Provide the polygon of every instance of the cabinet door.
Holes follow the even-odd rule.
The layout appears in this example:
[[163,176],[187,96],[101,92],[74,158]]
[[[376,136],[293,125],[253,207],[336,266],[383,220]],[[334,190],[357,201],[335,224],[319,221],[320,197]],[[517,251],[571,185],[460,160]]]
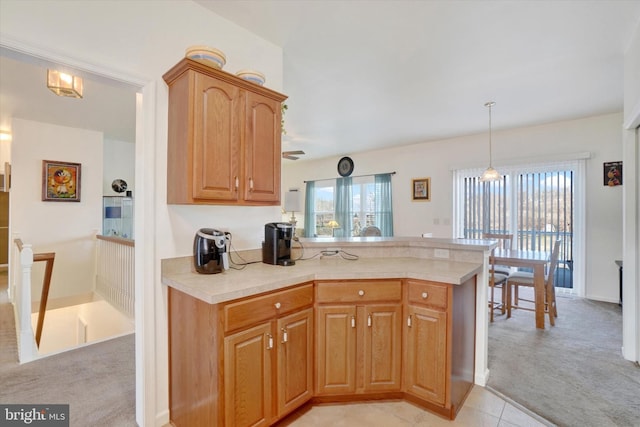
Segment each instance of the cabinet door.
[[208,199],[234,201],[238,199],[238,187],[240,180],[239,170],[241,128],[243,109],[243,100],[237,87],[205,75],[195,74],[195,81],[193,132],[193,157],[192,186],[194,199]]
[[272,399],[271,381],[272,373],[271,362],[274,349],[274,339],[270,322],[244,331],[225,337],[224,344],[225,424],[229,427],[236,426],[240,427],[269,425],[272,415]]
[[317,343],[316,369],[317,373],[316,385],[318,394],[342,394],[355,392],[356,386],[356,306],[322,306],[317,308],[317,319],[316,323]]
[[402,308],[398,305],[369,305],[365,307],[364,360],[364,390],[369,391],[387,391],[400,390],[401,382],[401,360]]
[[264,97],[260,95],[248,92],[246,96],[245,152],[245,165],[243,186],[244,190],[244,199],[248,201],[280,203],[281,163],[281,103]]
[[446,343],[446,312],[428,309],[409,305],[406,330],[407,334],[405,357],[406,357],[405,374],[406,391],[419,397],[441,405],[445,405],[446,378],[447,374],[446,369],[447,348]]
[[312,397],[313,371],[313,309],[310,308],[279,319],[277,324],[278,336],[277,387],[277,416],[279,417],[294,410]]

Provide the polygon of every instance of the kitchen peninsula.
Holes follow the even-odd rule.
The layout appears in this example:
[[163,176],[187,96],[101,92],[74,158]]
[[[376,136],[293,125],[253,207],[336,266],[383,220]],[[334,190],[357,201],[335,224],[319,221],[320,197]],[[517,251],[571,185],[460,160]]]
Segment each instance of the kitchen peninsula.
[[[478,383],[478,351],[485,353],[481,358],[482,376],[486,367],[486,349],[476,348],[477,328],[486,327],[486,309],[477,314],[477,307],[486,307],[486,273],[486,260],[494,242],[451,239],[397,238],[300,239],[305,251],[293,252],[300,258],[293,267],[285,267],[256,263],[215,275],[199,275],[193,271],[191,256],[163,261],[162,282],[169,287],[170,415],[173,425],[273,425],[306,403],[358,401],[373,399],[406,399],[453,420],[474,382]],[[242,258],[251,259],[250,250]]]

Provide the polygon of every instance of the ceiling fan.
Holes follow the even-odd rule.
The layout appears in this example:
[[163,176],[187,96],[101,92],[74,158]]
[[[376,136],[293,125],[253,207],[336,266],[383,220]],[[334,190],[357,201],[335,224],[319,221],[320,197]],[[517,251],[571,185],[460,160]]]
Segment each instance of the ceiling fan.
[[293,151],[286,151],[282,152],[282,158],[291,160],[295,160],[299,159],[298,155],[304,155],[305,153],[304,151],[300,150],[297,150]]

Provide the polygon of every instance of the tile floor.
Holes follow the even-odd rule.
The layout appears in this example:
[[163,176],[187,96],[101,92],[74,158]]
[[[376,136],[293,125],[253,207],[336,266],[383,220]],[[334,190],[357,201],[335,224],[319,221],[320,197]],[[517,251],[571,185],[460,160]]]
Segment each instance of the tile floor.
[[360,403],[337,405],[315,406],[299,418],[289,423],[286,423],[287,427],[361,427],[432,427],[447,426],[492,427],[539,427],[552,425],[535,418],[520,410],[490,391],[482,387],[474,386],[464,405],[453,422],[442,418],[407,402],[400,401],[373,403]]

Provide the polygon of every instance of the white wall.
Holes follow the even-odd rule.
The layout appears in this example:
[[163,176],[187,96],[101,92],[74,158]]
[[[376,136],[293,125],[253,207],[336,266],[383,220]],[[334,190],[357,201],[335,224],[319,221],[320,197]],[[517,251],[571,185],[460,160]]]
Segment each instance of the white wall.
[[[101,229],[102,183],[103,166],[102,161],[102,133],[13,118],[12,165],[11,213],[11,232],[19,235],[23,242],[32,244],[34,253],[52,252],[56,254],[52,276],[49,298],[53,299],[93,292],[95,281],[95,233]],[[42,160],[73,162],[81,164],[81,202],[66,202],[42,201]],[[40,298],[44,263],[34,263],[34,284],[32,288],[32,299],[37,302]]]
[[160,282],[160,259],[192,254],[192,237],[198,227],[213,226],[232,231],[236,249],[260,248],[264,223],[281,219],[279,207],[262,208],[200,207],[166,206],[167,125],[168,93],[162,75],[183,57],[186,47],[193,45],[208,45],[221,49],[227,56],[226,71],[234,72],[244,68],[258,69],[266,75],[266,86],[277,91],[282,90],[282,49],[223,19],[193,2],[180,0],[132,0],[119,2],[100,0],[85,2],[53,0],[1,0],[0,5],[0,42],[29,47],[27,51],[39,50],[45,55],[88,66],[89,70],[102,69],[107,76],[122,76],[127,82],[142,81],[147,104],[142,108],[143,146],[136,140],[136,212],[145,217],[136,226],[136,256],[145,255],[136,273],[137,296],[142,294],[142,312],[136,309],[137,321],[144,323],[136,325],[137,420],[140,425],[163,425],[168,422],[168,376],[166,300],[165,289]]
[[640,181],[640,146],[637,127],[640,126],[640,63],[640,24],[638,24],[625,54],[624,87],[624,122],[625,126],[623,148],[624,173],[627,177],[624,187],[624,257],[624,296],[623,327],[623,354],[626,359],[634,361],[640,360],[640,232],[640,201],[639,197]]
[[113,190],[111,184],[116,179],[124,179],[127,183],[127,190],[135,191],[135,144],[131,142],[112,140],[105,138],[104,142],[103,159],[103,168],[104,172],[103,181],[103,196],[124,196],[126,193],[118,193]]
[[[603,187],[603,162],[621,160],[621,114],[610,114],[584,119],[554,123],[540,126],[493,132],[494,167],[545,159],[552,160],[554,155],[589,151],[593,156],[587,161],[586,238],[587,275],[586,294],[589,298],[618,302],[617,268],[613,261],[622,257],[622,187]],[[424,232],[432,232],[435,237],[452,237],[452,206],[453,168],[486,167],[488,160],[488,133],[363,153],[352,153],[355,166],[353,175],[397,171],[393,179],[394,230],[396,236],[417,236]],[[304,180],[310,180],[337,177],[336,165],[339,158],[330,158],[314,161],[283,161],[283,188],[298,187],[304,190]],[[431,202],[412,202],[411,197],[411,179],[431,176]],[[499,122],[499,110],[494,111],[494,122]],[[303,213],[299,215],[299,222],[303,224]]]

